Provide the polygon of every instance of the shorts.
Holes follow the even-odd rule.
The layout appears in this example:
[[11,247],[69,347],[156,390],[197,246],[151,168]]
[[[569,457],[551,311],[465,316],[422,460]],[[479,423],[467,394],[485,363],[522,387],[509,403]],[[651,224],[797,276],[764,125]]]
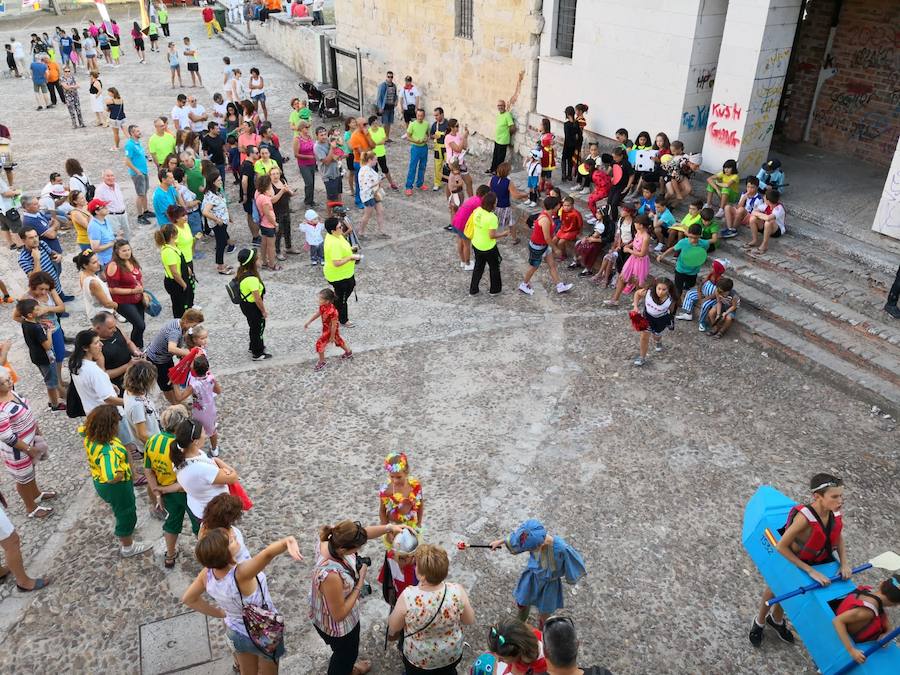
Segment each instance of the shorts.
[[[226,633],[232,644],[235,652],[240,653],[245,653],[259,655],[263,653],[260,650],[247,635],[238,632],[226,626]],[[277,648],[274,654],[276,660],[281,658],[285,653],[283,641]],[[264,656],[267,658],[272,658],[267,655]]]
[[323,180],[326,192],[326,196],[329,201],[339,200],[342,193],[342,181],[340,177],[339,178]]
[[9,519],[4,509],[0,506],[0,541],[3,541],[10,537],[15,531],[14,525]]
[[201,211],[198,209],[187,213],[187,219],[191,232],[195,236],[202,231],[202,216]]
[[199,72],[199,63],[195,62],[190,62],[188,63],[187,64],[187,68],[188,72]]
[[175,71],[180,71],[180,64],[176,64],[174,65],[170,65],[170,70]]
[[[24,485],[33,481],[35,477],[34,459],[26,453],[3,444],[1,453],[9,474],[17,484]],[[37,459],[46,459],[49,455],[49,448],[43,437],[35,434],[30,444],[42,453]]]
[[126,117],[121,119],[109,119],[110,127],[120,129],[125,129],[128,123]]
[[48,93],[48,88],[46,83],[43,84],[33,83],[33,89],[35,93],[41,92]]
[[529,175],[527,179],[527,187],[531,189],[537,188],[539,181],[539,176],[533,176]]
[[168,372],[170,368],[174,367],[174,359],[170,356],[167,361],[162,363],[152,362],[156,366],[157,372],[157,384],[162,392],[171,391],[173,387],[169,380]]
[[346,156],[346,163],[348,171],[352,172],[356,170],[354,163],[354,158],[352,153]]
[[644,318],[648,321],[648,326],[647,331],[654,335],[660,335],[667,329],[674,330],[674,322],[672,314],[667,311],[662,317],[655,317],[646,312],[646,309],[643,314]]
[[0,230],[7,231],[17,234],[21,233],[22,221],[21,217],[14,221],[9,220],[3,213],[0,213]]
[[188,515],[191,525],[192,530],[195,535],[199,532],[200,524],[200,520],[193,515],[187,507],[187,496],[185,492],[163,493],[163,503],[168,514],[165,520],[162,528],[165,533],[176,535],[182,534],[183,526],[184,514]]
[[[123,445],[138,445],[135,440],[125,419],[121,418],[118,424],[118,437]],[[143,446],[141,446],[137,449],[143,454]]]
[[148,189],[148,176],[142,173],[132,174],[131,177],[135,190],[135,191],[138,196],[146,196]]
[[276,237],[276,228],[267,227],[263,226],[260,226],[260,232],[261,236],[266,237]]
[[242,204],[244,212],[248,214],[252,215],[255,207],[253,199],[249,199]]
[[693,288],[696,284],[697,278],[697,274],[688,274],[682,273],[676,270],[674,277],[674,282],[677,294],[680,294],[684,290]]
[[128,537],[133,533],[137,522],[137,517],[133,481],[129,479],[121,482],[111,483],[101,483],[96,480],[93,481],[97,494],[112,507],[115,518],[115,525],[114,536],[119,537]]
[[386,125],[393,124],[394,121],[395,109],[394,107],[386,107],[382,113],[382,124]]
[[381,173],[385,174],[389,174],[389,169],[387,163],[386,155],[384,156],[380,156],[376,157]]
[[41,373],[46,387],[49,389],[57,388],[59,386],[59,382],[57,370],[55,362],[48,364],[37,364],[38,367]]
[[364,206],[373,208],[375,207],[377,203],[374,197],[364,202],[363,201]]
[[470,241],[470,239],[469,238],[465,236],[464,232],[462,229],[458,229],[454,227],[453,232],[456,236],[465,241]]
[[538,247],[530,241],[528,243],[528,251],[529,257],[528,261],[529,265],[536,268],[540,267],[542,261],[549,250],[549,246],[546,245]]
[[[251,100],[255,102],[265,102],[266,100],[266,96],[265,92],[264,92],[251,96]],[[190,69],[190,63],[189,65],[189,71]]]
[[[730,201],[734,199],[740,195],[734,190],[730,188],[725,187],[720,189],[721,195],[727,197]],[[707,193],[714,193],[715,189],[711,185],[707,184],[706,189]]]
[[552,178],[552,170],[543,170],[542,168],[541,175],[541,179],[547,181],[551,180]]
[[149,35],[150,42],[153,43],[157,42],[159,37],[158,34],[151,34],[153,35]]

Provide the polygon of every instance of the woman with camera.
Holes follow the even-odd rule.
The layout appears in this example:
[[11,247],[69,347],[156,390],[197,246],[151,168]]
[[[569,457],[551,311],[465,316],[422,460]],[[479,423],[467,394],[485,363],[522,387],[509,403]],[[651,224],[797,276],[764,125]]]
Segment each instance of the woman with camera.
[[365,580],[372,559],[356,555],[367,541],[389,533],[396,535],[408,527],[396,524],[380,525],[364,527],[357,521],[344,520],[333,526],[323,526],[320,530],[320,541],[317,551],[310,596],[310,615],[317,632],[332,650],[327,675],[362,675],[371,671],[371,663],[367,660],[357,661],[360,636],[360,598],[372,593],[371,587]]
[[324,277],[333,287],[336,297],[335,305],[338,310],[340,326],[353,327],[348,318],[348,306],[347,302],[355,286],[355,263],[363,258],[350,243],[347,237],[350,231],[349,225],[334,217],[326,219],[324,223],[326,234],[324,241],[324,253],[325,263],[323,269]]

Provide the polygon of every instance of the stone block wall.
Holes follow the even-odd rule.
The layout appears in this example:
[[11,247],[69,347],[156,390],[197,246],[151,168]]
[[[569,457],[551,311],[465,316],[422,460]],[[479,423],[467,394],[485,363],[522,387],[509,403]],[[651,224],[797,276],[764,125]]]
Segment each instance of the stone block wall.
[[392,70],[400,87],[406,75],[411,75],[421,94],[421,103],[431,119],[431,109],[442,105],[447,116],[457,118],[471,130],[470,145],[478,153],[488,152],[493,138],[497,99],[509,99],[517,89],[517,83],[521,75],[518,99],[512,110],[519,126],[525,127],[528,112],[534,108],[534,59],[542,23],[539,0],[474,1],[472,40],[455,36],[455,3],[451,0],[335,0],[336,45],[344,48],[361,50],[364,94],[363,112],[370,114],[386,70]]
[[[890,165],[900,132],[900,41],[900,5],[894,0],[845,0],[841,8],[831,52],[836,75],[824,83],[815,109],[809,139],[813,144],[850,155],[886,167]],[[836,3],[835,0],[810,0],[807,6],[807,16],[799,28],[800,35],[788,79],[790,90],[783,107],[781,133],[789,140],[802,141]]]
[[257,40],[260,49],[273,58],[292,67],[301,78],[317,82],[326,80],[327,65],[323,62],[320,40],[323,34],[334,34],[330,28],[313,27],[301,24],[284,15],[271,15],[265,23],[252,22],[251,29]]

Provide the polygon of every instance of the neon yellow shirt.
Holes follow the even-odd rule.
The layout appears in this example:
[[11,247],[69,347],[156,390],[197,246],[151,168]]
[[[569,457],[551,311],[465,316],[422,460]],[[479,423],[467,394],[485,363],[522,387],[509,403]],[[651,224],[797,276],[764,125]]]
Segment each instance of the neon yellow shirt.
[[172,279],[173,276],[170,270],[170,266],[175,266],[175,269],[180,272],[180,264],[181,258],[178,249],[174,246],[170,244],[166,244],[161,248],[160,252],[162,263],[164,267],[164,272],[166,277]]
[[370,128],[369,134],[375,146],[373,150],[376,157],[384,157],[386,154],[386,149],[384,144],[386,133],[383,127],[376,128]]
[[178,233],[175,242],[176,246],[184,258],[186,262],[190,263],[193,258],[193,252],[194,238],[189,225],[186,221],[182,226],[175,225]]
[[265,287],[262,281],[257,276],[249,276],[242,279],[239,285],[239,289],[242,301],[253,303],[256,301],[252,296],[253,291],[257,291],[262,297],[265,292]]
[[347,257],[353,255],[352,247],[348,241],[341,236],[330,234],[326,234],[324,241],[324,250],[325,264],[323,268],[325,279],[330,282],[343,280],[351,278],[355,272],[355,261],[351,260],[340,266],[334,266],[333,260]]
[[407,127],[407,134],[411,143],[418,145],[426,144],[429,130],[429,124],[425,121],[412,120]]
[[497,245],[496,240],[491,237],[489,231],[498,229],[499,223],[497,216],[493,213],[478,207],[474,212],[472,216],[474,220],[474,231],[471,242],[472,246],[481,251],[487,251],[493,249]]
[[170,446],[174,439],[174,435],[165,432],[161,432],[150,437],[146,442],[144,456],[144,468],[153,470],[159,485],[164,487],[174,484],[177,480],[175,471],[169,455]]

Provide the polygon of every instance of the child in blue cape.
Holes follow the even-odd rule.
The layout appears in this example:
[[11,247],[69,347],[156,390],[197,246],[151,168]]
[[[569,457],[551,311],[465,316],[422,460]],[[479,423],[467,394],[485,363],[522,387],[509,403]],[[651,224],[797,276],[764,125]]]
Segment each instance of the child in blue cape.
[[497,540],[491,543],[491,549],[497,549],[504,545],[513,554],[529,552],[529,561],[518,582],[514,595],[519,611],[518,618],[522,621],[527,621],[531,605],[539,611],[539,626],[543,626],[544,621],[550,614],[563,607],[562,580],[574,585],[586,573],[583,557],[561,537],[548,535],[545,525],[535,519],[528,519],[517,527],[505,540]]

